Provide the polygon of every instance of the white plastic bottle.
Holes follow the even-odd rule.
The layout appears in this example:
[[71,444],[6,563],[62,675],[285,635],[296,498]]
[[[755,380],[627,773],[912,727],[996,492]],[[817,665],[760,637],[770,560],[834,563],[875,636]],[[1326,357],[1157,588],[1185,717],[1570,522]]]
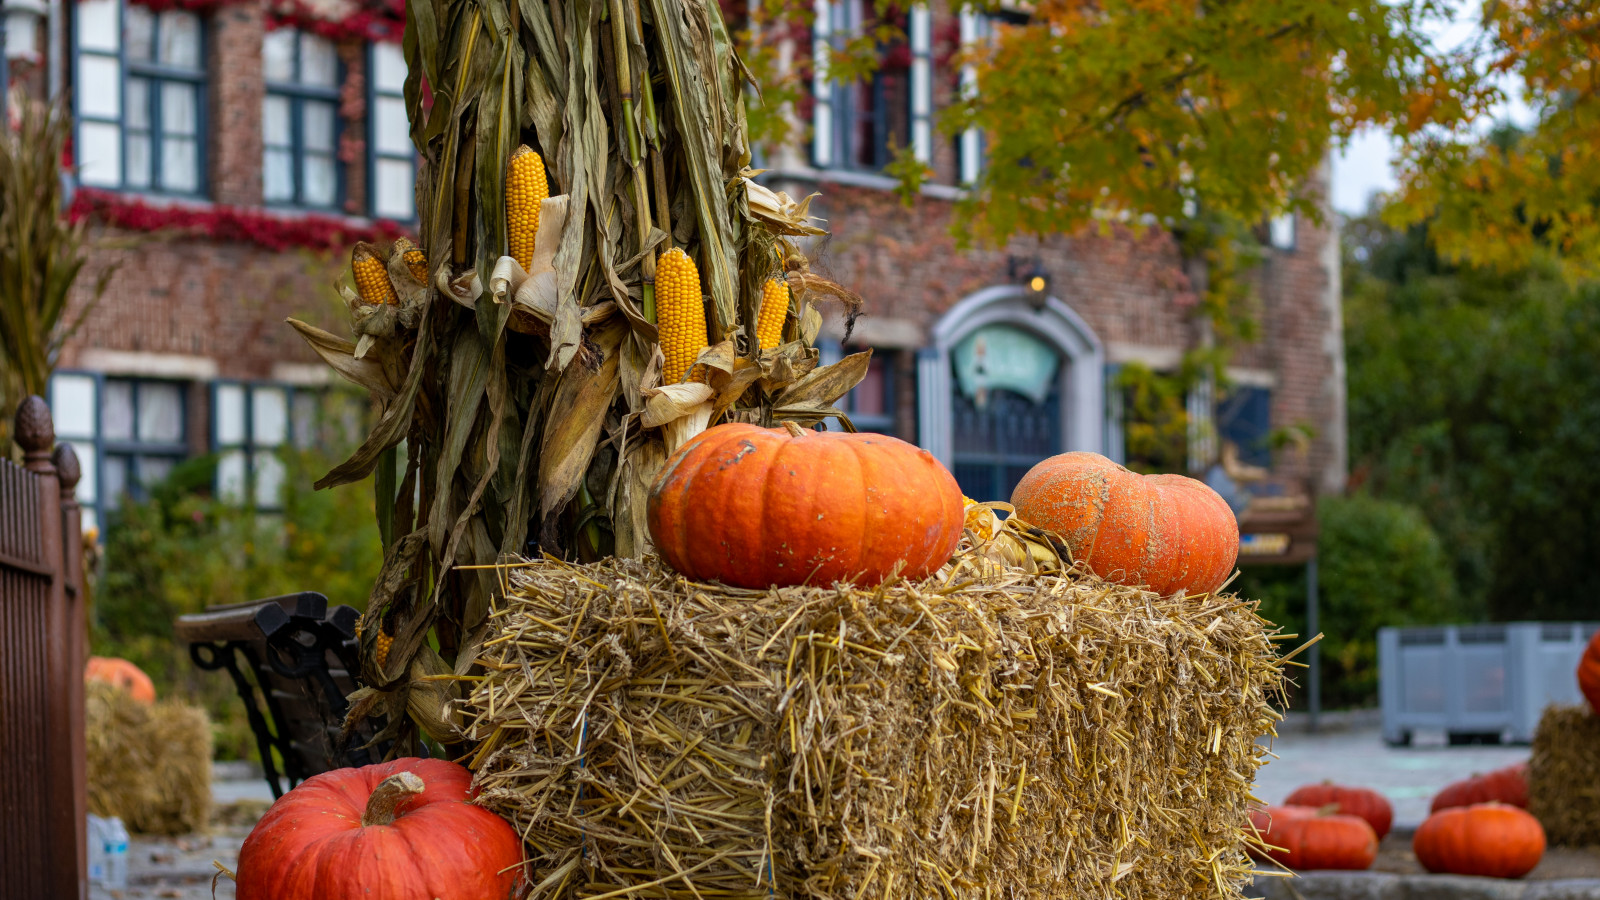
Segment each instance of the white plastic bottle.
[[128,881],[129,836],[120,818],[112,817],[107,822],[105,847],[106,851],[106,888],[114,890],[126,889]]
[[90,884],[104,886],[106,878],[106,851],[107,821],[90,813],[87,818],[88,876]]

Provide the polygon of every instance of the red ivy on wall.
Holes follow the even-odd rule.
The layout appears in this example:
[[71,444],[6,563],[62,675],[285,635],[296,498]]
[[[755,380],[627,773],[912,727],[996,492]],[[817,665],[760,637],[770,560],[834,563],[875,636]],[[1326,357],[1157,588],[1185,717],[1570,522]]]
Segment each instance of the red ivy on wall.
[[[268,28],[292,27],[313,33],[333,41],[400,41],[404,26],[404,0],[360,0],[349,15],[338,19],[331,19],[317,12],[311,3],[300,0],[268,0],[266,18]],[[174,9],[203,13],[256,0],[128,0],[158,12]]]
[[349,219],[317,214],[282,215],[255,209],[218,205],[202,207],[154,205],[139,199],[104,190],[79,188],[67,213],[70,222],[88,219],[103,225],[133,231],[172,231],[210,240],[252,243],[277,252],[297,248],[340,252],[357,241],[385,242],[408,233],[399,223],[380,219],[362,225]]

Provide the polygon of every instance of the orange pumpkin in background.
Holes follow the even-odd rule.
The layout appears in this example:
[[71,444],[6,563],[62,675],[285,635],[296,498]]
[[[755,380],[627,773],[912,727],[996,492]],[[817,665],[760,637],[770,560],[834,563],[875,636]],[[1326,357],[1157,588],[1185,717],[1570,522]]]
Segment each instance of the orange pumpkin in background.
[[1437,812],[1443,809],[1493,802],[1498,802],[1525,809],[1529,804],[1528,764],[1524,762],[1496,770],[1447,785],[1433,799],[1429,812]]
[[1600,631],[1597,631],[1587,646],[1577,669],[1577,679],[1581,692],[1588,701],[1592,712],[1600,716]]
[[1413,851],[1419,862],[1430,872],[1502,878],[1519,878],[1538,866],[1546,847],[1546,836],[1538,820],[1524,810],[1497,802],[1471,806],[1447,808],[1431,815],[1416,832],[1413,839]]
[[[1316,815],[1319,810],[1309,807],[1285,806],[1253,807],[1249,813],[1251,824],[1259,836],[1262,844],[1272,847],[1283,847],[1282,843],[1274,836],[1291,821]],[[1247,845],[1246,850],[1253,859],[1271,859],[1270,853],[1265,853],[1254,845]]]
[[648,522],[651,535],[665,562],[688,578],[750,588],[849,581],[865,585],[879,584],[897,568],[905,579],[922,579],[948,561],[963,533],[964,497],[951,474],[927,451],[886,435],[761,428],[750,424],[723,424],[692,438],[668,459],[648,499]]
[[1164,596],[1180,590],[1204,594],[1222,587],[1235,568],[1240,540],[1237,519],[1222,497],[1204,483],[1179,475],[1139,475],[1101,455],[1088,452],[1072,452],[1051,457],[1035,465],[1019,482],[1010,500],[1021,520],[1058,533],[1070,548],[1074,560],[1084,562],[1097,576],[1119,584],[1144,585]]
[[1375,861],[1380,841],[1370,824],[1359,816],[1314,812],[1310,815],[1288,819],[1275,827],[1273,844],[1283,849],[1269,851],[1270,858],[1295,871],[1321,870],[1366,870]]
[[134,700],[146,704],[153,704],[157,697],[151,678],[137,666],[126,659],[91,656],[88,660],[85,672],[85,680],[107,683],[120,688],[127,692]]
[[1369,823],[1380,841],[1391,830],[1393,819],[1393,806],[1381,793],[1371,789],[1338,785],[1331,782],[1324,782],[1320,784],[1303,786],[1291,793],[1285,801],[1287,805],[1307,806],[1317,808],[1333,805],[1338,813],[1356,816]]

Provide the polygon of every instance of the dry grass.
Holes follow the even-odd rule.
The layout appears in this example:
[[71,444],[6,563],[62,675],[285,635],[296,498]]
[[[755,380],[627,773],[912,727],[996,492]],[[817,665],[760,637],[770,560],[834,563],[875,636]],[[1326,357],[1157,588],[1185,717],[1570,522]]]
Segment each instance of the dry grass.
[[88,808],[95,815],[120,817],[132,832],[175,835],[205,830],[210,815],[212,739],[210,722],[203,710],[177,701],[165,701],[152,705],[139,704],[119,688],[96,682],[86,684],[86,720]]
[[1271,706],[1284,678],[1272,630],[1251,604],[1230,596],[1167,598],[1081,576],[1004,572],[950,584],[936,578],[867,590],[815,588],[745,591],[685,582],[653,560],[575,565],[546,559],[501,570],[506,586],[465,712],[470,737],[483,742],[475,761],[484,803],[512,821],[528,841],[535,897],[789,898],[1240,897],[1252,867],[1241,847],[1250,787],[1265,751],[1254,742],[1278,720]]
[[1573,846],[1600,846],[1600,717],[1584,705],[1572,706],[1551,706],[1545,710],[1534,736],[1529,777],[1529,810],[1542,823],[1550,844]]

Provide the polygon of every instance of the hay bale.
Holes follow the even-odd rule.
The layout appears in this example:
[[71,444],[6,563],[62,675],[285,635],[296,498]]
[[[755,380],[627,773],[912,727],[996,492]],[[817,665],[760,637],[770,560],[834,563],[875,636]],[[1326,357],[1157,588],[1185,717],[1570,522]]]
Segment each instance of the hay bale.
[[86,684],[86,723],[88,810],[96,815],[120,817],[132,832],[173,835],[205,830],[210,815],[212,738],[210,721],[203,710],[171,699],[151,705],[136,702],[123,690],[99,682]]
[[1533,740],[1529,774],[1529,810],[1542,823],[1551,844],[1574,846],[1600,845],[1600,718],[1586,706],[1552,706],[1544,711]]
[[1241,897],[1252,867],[1241,846],[1249,792],[1265,751],[1255,739],[1272,731],[1283,677],[1272,630],[1249,603],[1230,596],[1171,599],[1077,575],[998,574],[947,585],[937,578],[867,590],[811,588],[747,591],[688,583],[652,561],[611,560],[583,566],[545,560],[503,569],[507,590],[479,659],[485,668],[463,710],[469,736],[483,742],[473,761],[485,804],[512,821],[528,842],[537,897],[632,896],[820,900],[1035,897]]

